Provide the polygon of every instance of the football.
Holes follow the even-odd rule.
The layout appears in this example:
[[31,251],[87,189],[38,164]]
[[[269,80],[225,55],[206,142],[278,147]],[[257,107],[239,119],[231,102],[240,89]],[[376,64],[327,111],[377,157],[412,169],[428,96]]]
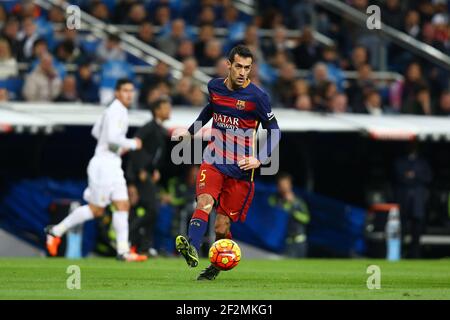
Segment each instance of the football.
[[220,239],[212,244],[209,251],[209,258],[211,263],[216,267],[221,270],[226,271],[230,270],[237,266],[241,258],[241,251],[237,243],[232,240],[228,239]]

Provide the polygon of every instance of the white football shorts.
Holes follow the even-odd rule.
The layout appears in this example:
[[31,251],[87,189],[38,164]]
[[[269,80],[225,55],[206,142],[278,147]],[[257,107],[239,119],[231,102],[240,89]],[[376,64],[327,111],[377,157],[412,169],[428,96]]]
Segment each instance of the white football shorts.
[[128,195],[126,182],[122,168],[120,159],[114,159],[107,157],[94,156],[90,161],[87,169],[88,179],[88,186],[85,190],[83,196],[84,200],[91,204],[104,208],[113,201],[128,200]]

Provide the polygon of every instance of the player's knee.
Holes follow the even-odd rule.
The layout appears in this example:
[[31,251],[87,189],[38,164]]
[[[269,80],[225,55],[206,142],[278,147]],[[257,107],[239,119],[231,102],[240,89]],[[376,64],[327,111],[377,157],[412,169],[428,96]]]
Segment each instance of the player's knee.
[[208,194],[203,194],[205,195],[200,195],[197,199],[197,206],[196,208],[204,211],[208,213],[211,212],[212,209],[214,205],[214,200],[212,196]]
[[91,205],[89,205],[89,206],[94,217],[97,218],[103,216],[104,210],[104,208],[99,207]]
[[115,207],[117,211],[124,211],[129,212],[130,208],[129,202],[127,201],[119,201],[121,202],[116,202],[114,203],[114,207]]

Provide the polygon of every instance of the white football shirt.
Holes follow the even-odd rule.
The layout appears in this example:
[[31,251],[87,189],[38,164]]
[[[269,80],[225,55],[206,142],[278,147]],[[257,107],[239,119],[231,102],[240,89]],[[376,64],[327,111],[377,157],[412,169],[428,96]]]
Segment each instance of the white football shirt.
[[103,113],[101,117],[96,122],[91,132],[93,136],[97,139],[97,145],[95,151],[95,156],[108,156],[118,158],[120,159],[122,149],[136,150],[137,146],[135,139],[129,139],[125,137],[128,129],[128,110],[119,100],[115,99]]

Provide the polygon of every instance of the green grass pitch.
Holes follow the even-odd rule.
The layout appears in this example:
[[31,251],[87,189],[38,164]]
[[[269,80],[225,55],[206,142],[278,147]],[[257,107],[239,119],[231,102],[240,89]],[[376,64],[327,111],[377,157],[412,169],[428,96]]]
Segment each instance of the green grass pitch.
[[[190,269],[180,258],[155,258],[143,263],[127,263],[105,258],[89,258],[76,260],[41,258],[0,258],[0,299],[153,299],[201,300],[210,299],[225,300],[248,299],[422,299],[450,299],[450,260],[413,260],[394,262],[361,259],[351,260],[314,259],[298,260],[259,260],[243,259],[235,269],[221,273],[215,281],[204,282],[195,280],[200,270],[208,264],[204,258],[196,269]],[[66,268],[71,265],[79,265],[81,273],[81,290],[68,290],[66,283],[69,276]],[[366,272],[369,265],[379,265],[381,272],[381,289],[367,289],[367,280],[370,275]]]

